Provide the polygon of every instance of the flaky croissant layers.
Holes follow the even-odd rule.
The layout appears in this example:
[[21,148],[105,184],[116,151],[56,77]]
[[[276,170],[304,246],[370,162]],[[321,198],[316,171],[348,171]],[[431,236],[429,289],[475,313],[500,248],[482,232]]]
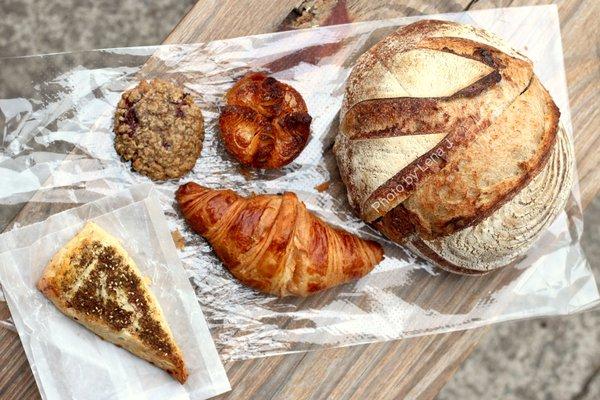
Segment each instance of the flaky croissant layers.
[[257,195],[243,198],[231,190],[213,190],[194,183],[181,185],[176,194],[176,199],[185,218],[193,230],[206,238],[227,269],[241,282],[260,291],[280,296],[294,295],[303,296],[362,277],[371,271],[383,258],[383,249],[375,242],[361,239],[347,232],[332,227],[308,211],[303,203],[292,193],[287,192],[282,195]]
[[562,128],[558,130],[559,110],[534,73],[531,61],[488,32],[452,22],[425,20],[403,27],[375,45],[358,59],[348,79],[340,116],[340,128],[334,148],[341,176],[346,186],[350,203],[360,217],[392,240],[407,245],[420,255],[453,272],[469,274],[481,274],[508,264],[524,253],[564,207],[572,184],[574,159],[571,141]]

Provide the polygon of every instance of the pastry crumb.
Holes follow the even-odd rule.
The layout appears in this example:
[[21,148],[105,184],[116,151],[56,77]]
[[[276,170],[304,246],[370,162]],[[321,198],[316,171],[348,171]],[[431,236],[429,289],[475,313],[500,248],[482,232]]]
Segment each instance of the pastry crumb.
[[323,192],[328,190],[331,184],[331,181],[326,181],[322,183],[315,186],[314,188],[319,192]]
[[246,181],[251,180],[253,177],[253,175],[251,171],[246,167],[242,165],[239,169],[240,174],[243,176]]
[[177,229],[173,231],[172,230],[171,235],[173,240],[176,248],[179,250],[185,247],[185,240],[178,229]]

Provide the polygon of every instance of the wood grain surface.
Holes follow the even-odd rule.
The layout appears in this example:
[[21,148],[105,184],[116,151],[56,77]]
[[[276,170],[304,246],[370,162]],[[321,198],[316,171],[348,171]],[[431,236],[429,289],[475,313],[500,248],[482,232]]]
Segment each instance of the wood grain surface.
[[[226,365],[233,390],[219,399],[364,399],[433,398],[490,328],[488,328],[367,345],[325,350],[230,363]],[[165,43],[188,43],[312,26],[414,15],[522,5],[549,4],[553,1],[507,0],[451,0],[434,2],[374,0],[311,0],[307,1],[271,0],[220,1],[200,0],[182,20],[166,39]],[[600,188],[600,172],[596,167],[600,158],[595,150],[600,146],[600,139],[596,132],[600,127],[600,118],[598,109],[600,68],[595,47],[599,33],[595,19],[600,11],[599,1],[566,0],[557,2],[559,8],[579,172],[584,206],[592,200]],[[0,399],[38,399],[39,395],[28,364],[16,333],[0,329]],[[41,205],[19,214],[18,221],[24,224],[31,213],[54,213]],[[497,278],[489,280],[487,289],[502,283],[511,276],[498,274]],[[461,281],[456,281],[462,291],[486,289]],[[469,301],[453,304],[459,309],[469,308]],[[0,309],[0,316],[7,316],[5,307]]]

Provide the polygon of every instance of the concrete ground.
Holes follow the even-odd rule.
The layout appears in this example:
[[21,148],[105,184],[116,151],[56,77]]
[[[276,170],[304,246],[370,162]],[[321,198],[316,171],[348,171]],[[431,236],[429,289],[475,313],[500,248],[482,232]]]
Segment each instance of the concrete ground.
[[[439,395],[439,399],[600,399],[600,309],[575,316],[521,321],[496,325]],[[157,44],[165,37],[195,1],[185,0],[142,1],[137,0],[1,0],[0,8],[0,56],[9,56],[112,47]],[[596,275],[600,277],[600,197],[597,197],[584,213],[585,225],[583,244]]]

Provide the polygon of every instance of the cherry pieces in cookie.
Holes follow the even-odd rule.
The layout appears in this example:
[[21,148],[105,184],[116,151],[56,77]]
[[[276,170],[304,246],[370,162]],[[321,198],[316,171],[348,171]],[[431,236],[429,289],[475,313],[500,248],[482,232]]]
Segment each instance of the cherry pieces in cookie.
[[204,122],[200,108],[195,104],[191,95],[183,92],[182,88],[164,80],[155,79],[149,82],[143,80],[134,88],[124,92],[117,106],[114,123],[115,141],[114,145],[117,152],[125,161],[132,161],[132,169],[155,180],[164,180],[182,177],[193,168],[201,152],[204,135]]
[[221,113],[219,121],[220,132],[227,151],[243,164],[258,168],[275,169],[283,166],[294,160],[306,146],[310,132],[311,117],[308,113],[306,105],[301,95],[292,87],[262,73],[249,73],[237,82],[226,94],[226,104]]

